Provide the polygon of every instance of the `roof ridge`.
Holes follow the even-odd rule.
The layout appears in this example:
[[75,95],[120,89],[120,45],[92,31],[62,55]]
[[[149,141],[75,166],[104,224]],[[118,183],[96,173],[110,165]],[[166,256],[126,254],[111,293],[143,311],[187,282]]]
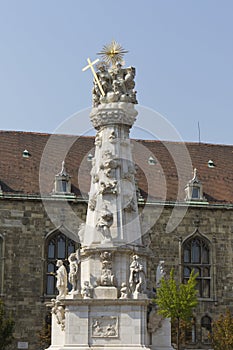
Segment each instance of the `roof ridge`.
[[[202,142],[182,141],[160,140],[140,139],[136,138],[131,139],[137,142],[152,143],[160,143],[167,144],[165,143],[172,144],[179,144],[203,146],[227,147],[233,147],[233,143],[232,145],[226,144],[210,143],[206,142]],[[8,130],[0,130],[0,134],[9,134],[30,135],[51,136],[53,135],[69,137],[79,137],[92,139],[96,136],[88,135],[63,134],[55,133],[50,133],[42,132],[28,131]]]

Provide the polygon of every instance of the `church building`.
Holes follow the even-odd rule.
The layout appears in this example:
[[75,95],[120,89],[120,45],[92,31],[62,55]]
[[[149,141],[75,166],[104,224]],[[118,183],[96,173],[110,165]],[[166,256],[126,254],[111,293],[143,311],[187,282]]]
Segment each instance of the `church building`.
[[[39,334],[45,321],[49,322],[50,311],[45,304],[56,296],[56,261],[61,259],[68,268],[68,256],[80,247],[82,240],[81,234],[87,211],[87,207],[93,205],[88,194],[91,180],[90,173],[94,155],[94,147],[99,137],[68,135],[54,135],[28,132],[0,131],[0,296],[16,322],[12,349],[41,350]],[[149,140],[132,140],[132,150],[136,171],[135,175],[137,186],[137,204],[129,200],[125,210],[132,209],[133,205],[138,205],[143,237],[143,244],[151,250],[147,284],[148,292],[153,296],[156,291],[156,270],[160,261],[164,261],[164,269],[167,275],[173,267],[178,281],[185,281],[193,269],[198,273],[197,284],[199,304],[194,311],[191,329],[186,334],[186,349],[210,349],[211,322],[228,309],[233,313],[233,146],[199,143],[185,143]]]

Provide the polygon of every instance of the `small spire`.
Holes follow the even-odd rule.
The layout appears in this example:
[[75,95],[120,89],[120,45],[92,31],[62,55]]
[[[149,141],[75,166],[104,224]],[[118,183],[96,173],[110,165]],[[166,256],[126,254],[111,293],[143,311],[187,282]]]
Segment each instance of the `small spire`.
[[65,162],[63,159],[62,164],[62,168],[60,172],[60,173],[57,174],[57,176],[69,177],[67,176],[69,176],[66,170],[65,166]]
[[55,174],[55,179],[53,193],[54,195],[59,194],[71,194],[71,177],[67,172],[65,166],[65,161],[63,161],[61,170],[56,176]]

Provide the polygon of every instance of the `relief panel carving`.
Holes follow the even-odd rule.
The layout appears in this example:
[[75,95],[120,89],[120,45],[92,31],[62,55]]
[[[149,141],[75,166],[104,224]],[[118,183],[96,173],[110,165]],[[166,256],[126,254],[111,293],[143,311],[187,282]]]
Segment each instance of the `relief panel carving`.
[[93,337],[110,338],[114,338],[118,337],[118,332],[119,334],[118,327],[118,317],[114,316],[101,316],[103,317],[98,317],[92,318],[91,323],[91,336]]

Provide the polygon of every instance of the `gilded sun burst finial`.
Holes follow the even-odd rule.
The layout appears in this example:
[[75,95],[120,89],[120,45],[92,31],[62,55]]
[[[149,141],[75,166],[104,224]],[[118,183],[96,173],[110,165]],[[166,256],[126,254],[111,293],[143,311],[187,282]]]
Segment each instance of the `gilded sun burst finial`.
[[118,62],[122,63],[123,61],[124,54],[128,52],[129,51],[124,50],[122,46],[114,40],[112,40],[112,42],[110,44],[104,45],[102,51],[99,52],[98,55],[102,55],[101,56],[104,62],[113,66],[115,66]]

